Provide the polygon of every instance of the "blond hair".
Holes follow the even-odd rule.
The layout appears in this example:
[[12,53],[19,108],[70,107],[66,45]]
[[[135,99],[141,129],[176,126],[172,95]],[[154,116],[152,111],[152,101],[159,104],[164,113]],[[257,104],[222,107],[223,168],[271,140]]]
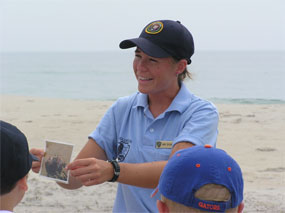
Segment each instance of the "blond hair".
[[[225,187],[221,185],[213,184],[207,184],[203,186],[196,192],[195,193],[195,197],[202,200],[213,201],[227,201],[231,199],[231,195],[228,189]],[[161,201],[168,205],[170,212],[186,212],[201,213],[205,213],[205,211],[186,206],[173,201],[168,199],[163,196],[162,195],[161,200]],[[237,212],[237,208],[233,208],[227,210],[228,213]]]

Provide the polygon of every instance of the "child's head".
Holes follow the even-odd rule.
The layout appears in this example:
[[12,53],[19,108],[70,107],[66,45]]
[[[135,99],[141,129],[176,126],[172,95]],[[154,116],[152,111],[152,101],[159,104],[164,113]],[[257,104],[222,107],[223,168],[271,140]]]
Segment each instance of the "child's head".
[[[28,172],[31,168],[33,160],[37,160],[36,157],[30,154],[27,140],[24,134],[18,129],[14,126],[4,121],[0,121],[0,131],[1,139],[0,143],[1,155],[1,185],[0,194],[1,200],[9,197],[9,193],[19,190],[17,189],[17,185],[20,191],[22,192],[20,198],[23,198],[24,193],[27,189],[26,181]],[[1,208],[3,207],[4,203],[2,203]]]
[[214,148],[208,145],[203,146],[197,146],[177,151],[168,162],[164,169],[160,178],[158,189],[162,195],[162,203],[158,201],[158,207],[162,207],[163,203],[167,205],[170,211],[181,212],[186,211],[201,212],[205,211],[210,212],[238,212],[242,210],[243,206],[243,181],[242,172],[236,161],[224,151],[220,149]]

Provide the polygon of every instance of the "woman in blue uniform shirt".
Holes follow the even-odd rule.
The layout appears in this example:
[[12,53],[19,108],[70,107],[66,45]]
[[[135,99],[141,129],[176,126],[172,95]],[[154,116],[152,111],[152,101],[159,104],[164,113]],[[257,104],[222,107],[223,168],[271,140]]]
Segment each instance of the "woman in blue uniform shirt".
[[[124,49],[134,47],[135,53],[133,68],[138,84],[138,92],[130,96],[119,98],[106,113],[95,130],[89,136],[88,141],[76,158],[67,168],[72,172],[69,185],[59,183],[63,188],[76,189],[83,185],[91,186],[103,183],[107,181],[119,182],[113,212],[156,212],[156,199],[151,199],[150,194],[157,185],[162,171],[170,156],[178,150],[197,145],[211,144],[215,146],[217,137],[218,113],[215,107],[210,102],[201,99],[190,92],[183,83],[183,79],[190,76],[186,65],[191,63],[191,57],[194,52],[194,45],[192,35],[179,21],[159,20],[150,23],[145,27],[138,38],[125,40],[120,43],[120,48]],[[33,170],[37,173],[39,163],[34,163]],[[39,156],[39,150],[33,149],[32,153]]]

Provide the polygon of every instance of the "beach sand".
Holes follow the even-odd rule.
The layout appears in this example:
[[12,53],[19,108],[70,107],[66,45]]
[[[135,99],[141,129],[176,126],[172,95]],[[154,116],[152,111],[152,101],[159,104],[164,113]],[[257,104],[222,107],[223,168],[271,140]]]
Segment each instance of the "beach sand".
[[[244,192],[245,212],[285,212],[285,105],[272,104],[216,104],[220,113],[219,134],[217,147],[224,149],[240,164],[243,172],[245,185]],[[24,132],[28,139],[30,148],[44,148],[46,139],[66,142],[74,144],[73,159],[86,142],[88,134],[93,131],[108,108],[114,102],[100,101],[91,101],[35,98],[30,97],[5,96],[1,95],[1,119],[15,125]],[[15,208],[15,212],[111,212],[116,193],[117,183],[105,183],[101,185],[89,187],[83,187],[77,190],[66,190],[59,187],[54,181],[45,179],[30,171],[28,182],[29,189],[21,203]]]

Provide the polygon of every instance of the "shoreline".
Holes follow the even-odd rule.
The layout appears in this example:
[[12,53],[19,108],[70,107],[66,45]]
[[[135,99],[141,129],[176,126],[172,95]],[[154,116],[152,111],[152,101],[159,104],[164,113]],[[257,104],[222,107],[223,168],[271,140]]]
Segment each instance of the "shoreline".
[[[285,147],[284,143],[285,133],[285,104],[245,104],[215,103],[220,114],[219,133],[217,147],[225,150],[238,162],[243,172],[245,186],[244,191],[245,212],[284,212],[285,206],[285,185],[284,181],[285,173]],[[1,119],[11,123],[19,128],[27,137],[30,148],[43,148],[45,139],[55,140],[74,144],[72,160],[86,143],[88,134],[94,130],[104,114],[114,101],[77,100],[33,97],[0,95],[1,105]],[[15,208],[15,212],[111,212],[116,193],[116,184],[110,183],[105,183],[97,186],[85,187],[73,191],[62,189],[52,181],[41,178],[36,174],[30,172],[28,181],[29,189],[21,203]]]
[[[270,104],[275,105],[281,105],[285,104],[285,100],[281,99],[277,99],[257,98],[218,98],[215,97],[211,98],[202,98],[209,101],[215,104],[235,104],[256,105],[266,105]],[[118,98],[122,97],[122,96],[112,99],[102,99],[82,98],[74,98],[54,97],[47,97],[33,96],[14,94],[1,94],[0,92],[0,99],[1,101],[1,97],[8,97],[37,99],[56,100],[60,100],[81,101],[87,101],[110,102],[115,102]]]

